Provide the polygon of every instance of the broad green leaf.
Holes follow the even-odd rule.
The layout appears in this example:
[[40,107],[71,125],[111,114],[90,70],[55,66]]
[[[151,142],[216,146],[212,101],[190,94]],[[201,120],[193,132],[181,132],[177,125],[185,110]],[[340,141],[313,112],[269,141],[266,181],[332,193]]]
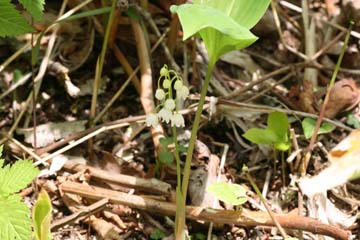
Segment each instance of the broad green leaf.
[[25,160],[19,160],[10,167],[10,165],[6,165],[4,168],[0,169],[0,195],[5,196],[9,194],[17,192],[25,187],[39,174],[39,170],[33,166],[31,161]]
[[151,233],[150,238],[155,240],[162,239],[165,237],[165,234],[159,229],[157,227],[153,233]]
[[183,40],[185,40],[198,32],[204,42],[209,54],[211,60],[214,62],[222,55],[230,51],[244,48],[250,45],[257,40],[257,37],[251,33],[248,29],[239,24],[233,19],[217,9],[205,5],[191,4],[185,4],[178,6],[171,6],[171,11],[177,13],[183,28],[184,35],[183,36]]
[[267,128],[275,133],[278,137],[277,142],[286,142],[287,140],[289,125],[289,123],[288,118],[286,114],[281,112],[271,112],[268,117],[267,124]]
[[[304,133],[305,138],[310,139],[312,136],[314,132],[316,126],[317,120],[310,118],[305,118],[302,122],[302,126]],[[327,122],[323,122],[320,127],[318,131],[318,135],[331,132],[332,131],[336,128],[335,127],[333,124]]]
[[34,231],[35,239],[38,240],[48,240],[50,236],[50,230],[51,212],[52,210],[51,201],[47,193],[44,189],[42,189],[36,202],[33,209],[33,213],[32,218],[33,216]]
[[169,145],[173,143],[174,143],[174,141],[172,137],[163,137],[162,139],[161,137],[159,141],[162,146],[166,148]]
[[45,0],[19,0],[19,1],[24,7],[32,16],[36,21],[40,21],[42,17],[44,8]]
[[215,183],[211,185],[207,188],[207,191],[214,194],[218,199],[226,203],[234,205],[240,205],[246,202],[247,201],[245,188],[237,184],[230,184],[223,182],[218,182],[220,183]]
[[0,197],[0,239],[13,240],[27,240],[31,239],[32,232],[31,231],[31,221],[29,217],[30,213],[29,209],[24,203],[19,200],[22,198],[18,195],[11,195],[7,197]]
[[270,2],[269,0],[258,0],[254,1],[244,0],[221,0],[223,1],[215,0],[194,0],[194,3],[201,4],[206,4],[206,5],[217,9],[221,11],[235,20],[239,24],[249,29],[253,27],[258,22],[265,12]]
[[273,112],[269,114],[267,122],[268,125],[266,129],[252,128],[243,134],[243,138],[244,137],[250,141],[257,144],[261,144],[272,145],[276,149],[281,151],[285,151],[289,149],[290,145],[288,134],[289,122],[286,114],[279,112]]
[[183,38],[184,40],[198,33],[203,40],[209,55],[209,64],[213,66],[219,57],[229,51],[242,49],[250,45],[258,39],[248,30],[257,23],[268,7],[270,0],[259,0],[255,1],[241,0],[198,0],[193,4],[185,4],[178,6],[171,6],[170,10],[174,13],[178,14],[184,33]]
[[244,137],[248,140],[254,143],[259,144],[272,145],[277,141],[277,137],[275,133],[266,129],[252,128],[251,128],[243,134],[243,138]]
[[179,6],[171,6],[170,10],[177,13],[181,22],[184,31],[183,40],[185,40],[204,29],[208,28],[217,30],[219,34],[225,34],[235,38],[243,39],[241,38],[256,40],[257,38],[246,28],[239,24],[230,17],[225,14],[219,10],[215,8],[204,5],[192,4],[184,4]]
[[167,151],[162,151],[164,152],[160,152],[159,157],[160,162],[164,164],[169,165],[173,162],[173,157],[172,153]]
[[9,2],[0,1],[0,37],[2,37],[18,35],[31,32],[34,32],[34,29],[30,26],[22,15],[15,9],[14,5],[13,5]]

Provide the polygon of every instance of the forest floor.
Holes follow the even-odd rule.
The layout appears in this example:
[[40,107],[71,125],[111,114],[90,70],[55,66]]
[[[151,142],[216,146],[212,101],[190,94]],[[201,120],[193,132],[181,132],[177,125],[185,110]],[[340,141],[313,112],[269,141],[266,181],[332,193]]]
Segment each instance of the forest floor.
[[[360,0],[308,0],[308,7],[301,6],[301,1],[275,1],[252,31],[259,39],[251,46],[243,50],[227,53],[217,62],[207,95],[191,166],[190,183],[187,202],[187,229],[191,239],[225,239],[281,239],[283,227],[286,235],[300,239],[360,238],[359,214],[360,194],[360,181],[347,181],[359,175],[360,149],[360,133],[354,129],[360,128]],[[97,61],[101,52],[107,20],[106,14],[65,21],[46,33],[41,40],[38,63],[31,67],[31,34],[0,40],[0,134],[6,161],[12,163],[18,159],[32,159],[41,170],[41,174],[32,185],[21,192],[24,201],[32,208],[41,187],[50,195],[53,208],[51,231],[54,239],[174,239],[175,191],[177,177],[175,161],[159,158],[161,151],[174,152],[171,124],[162,123],[154,129],[145,125],[146,114],[153,112],[158,101],[154,97],[161,69],[165,64],[180,75],[190,90],[190,97],[183,102],[181,112],[185,119],[185,128],[178,128],[178,140],[182,148],[187,148],[197,105],[206,71],[208,56],[202,41],[193,37],[183,43],[181,25],[169,10],[170,4],[181,4],[182,0],[149,0],[146,9],[133,1],[120,7],[116,12],[99,84],[94,84]],[[282,152],[270,145],[254,144],[242,135],[251,128],[265,128],[269,126],[268,115],[274,112],[286,113],[289,123],[289,149]],[[246,190],[246,201],[237,212],[233,206],[220,201],[206,190],[208,186],[219,181],[238,184]],[[350,18],[354,21],[350,38],[333,88],[321,118],[324,123],[315,141],[311,142],[314,126],[319,115],[349,27]],[[59,1],[47,0],[43,20],[34,26],[39,32],[50,26],[61,14],[61,4],[66,4],[66,13],[83,1]],[[84,12],[101,7],[100,1],[94,1],[78,11]],[[254,180],[267,204],[263,203],[249,181],[249,177]],[[186,156],[181,152],[182,168]],[[242,171],[244,164],[249,168],[247,172]]]

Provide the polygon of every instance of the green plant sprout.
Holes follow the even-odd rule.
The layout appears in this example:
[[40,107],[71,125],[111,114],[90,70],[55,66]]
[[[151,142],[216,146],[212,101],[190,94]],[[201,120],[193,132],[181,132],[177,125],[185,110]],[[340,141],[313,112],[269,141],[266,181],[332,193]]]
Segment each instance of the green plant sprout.
[[34,206],[32,214],[34,230],[34,236],[35,240],[47,240],[51,239],[50,226],[51,228],[50,222],[51,224],[51,215],[52,207],[50,198],[46,191],[42,189]]
[[[193,153],[202,111],[209,83],[215,64],[220,57],[227,52],[244,48],[250,45],[256,41],[257,37],[248,30],[258,22],[265,12],[271,0],[259,0],[255,1],[239,0],[225,0],[221,1],[215,0],[194,0],[194,4],[185,4],[178,6],[171,6],[170,10],[178,15],[184,32],[183,41],[194,35],[199,36],[203,41],[208,52],[209,58],[209,62],[194,121],[185,162],[183,180],[181,183],[180,168],[178,150],[175,155],[177,164],[178,179],[178,184],[176,190],[176,206],[177,204],[175,223],[175,239],[185,239],[185,220],[186,216],[185,212],[186,198],[189,181],[191,160]],[[160,115],[160,111],[157,115],[155,113],[151,114],[147,120],[147,126],[155,124],[159,117],[166,122],[172,121],[173,132],[176,137],[176,127],[183,126],[182,117],[175,118],[174,112],[169,120],[169,111],[173,111],[173,104],[168,103],[164,110],[169,110]],[[174,137],[175,149],[178,149],[177,141]],[[164,95],[160,91],[155,94],[159,97]]]
[[[15,5],[8,1],[0,1],[0,37],[13,36],[22,34],[27,33],[34,32],[34,30],[27,21],[24,16],[22,16],[20,12],[15,9]],[[41,20],[44,8],[45,0],[31,0],[33,1],[25,0],[18,0],[22,5],[33,18],[37,21]]]
[[247,131],[242,136],[254,143],[258,144],[271,145],[274,149],[274,172],[276,169],[276,150],[281,151],[281,155],[282,175],[283,184],[285,187],[285,161],[284,152],[290,149],[290,142],[288,133],[289,127],[289,122],[288,118],[286,114],[281,112],[271,112],[268,117],[267,121],[267,125],[266,129],[252,128]]
[[32,162],[28,160],[20,160],[14,163],[12,166],[8,165],[4,166],[5,160],[1,158],[3,150],[3,146],[0,146],[0,219],[0,239],[13,240],[26,240],[31,239],[32,233],[31,226],[30,211],[26,205],[26,204],[21,201],[21,196],[17,192],[24,188],[39,174],[39,170],[33,166]]
[[[317,120],[310,118],[304,118],[304,120],[302,122],[302,126],[305,138],[308,139],[310,139],[314,133],[316,126]],[[336,127],[332,124],[327,122],[323,122],[320,127],[317,133],[317,135],[328,133],[334,130],[335,128]]]
[[288,133],[289,127],[289,123],[287,115],[281,112],[271,112],[268,117],[267,122],[267,129],[252,128],[247,131],[242,136],[254,143],[258,144],[271,145],[276,149],[280,151],[286,151],[290,148],[290,143]]
[[228,204],[230,204],[236,206],[237,210],[247,201],[246,193],[246,189],[240,185],[236,184],[231,184],[224,182],[220,182],[212,184],[207,188],[208,192],[212,193],[215,197],[224,202]]

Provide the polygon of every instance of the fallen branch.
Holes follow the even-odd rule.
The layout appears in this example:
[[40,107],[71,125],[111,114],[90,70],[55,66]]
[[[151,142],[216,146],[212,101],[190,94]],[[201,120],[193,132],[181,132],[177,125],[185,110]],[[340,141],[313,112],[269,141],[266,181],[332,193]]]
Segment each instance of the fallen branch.
[[108,183],[116,184],[127,187],[134,188],[141,191],[153,194],[157,194],[164,195],[168,197],[171,192],[171,185],[155,178],[149,179],[140,178],[122,174],[109,173],[109,172],[82,164],[76,163],[68,161],[64,164],[63,168],[69,171],[74,172],[78,172],[86,170],[89,171],[90,176],[95,179],[104,181]]
[[[152,213],[156,213],[162,215],[167,215],[174,216],[176,208],[175,204],[169,202],[165,202],[152,199],[135,195],[131,195],[103,188],[91,186],[73,182],[65,182],[59,186],[62,191],[75,194],[78,194],[83,197],[98,200],[104,198],[108,198],[110,202],[117,204],[122,204],[130,207],[147,211]],[[186,215],[188,219],[198,220],[212,222],[220,224],[233,224],[246,227],[257,226],[274,226],[274,223],[267,213],[263,212],[222,210],[190,206],[186,206]],[[350,236],[349,232],[333,225],[324,224],[317,220],[312,218],[285,214],[275,214],[276,218],[283,228],[297,229],[311,232],[315,234],[327,235],[336,239],[348,240]]]

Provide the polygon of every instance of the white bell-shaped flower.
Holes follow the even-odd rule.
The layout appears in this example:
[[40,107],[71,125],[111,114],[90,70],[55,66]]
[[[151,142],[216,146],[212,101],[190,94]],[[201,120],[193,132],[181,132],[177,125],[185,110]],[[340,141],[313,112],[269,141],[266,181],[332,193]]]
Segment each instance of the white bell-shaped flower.
[[167,65],[165,65],[161,68],[160,73],[160,75],[163,76],[167,76],[169,71]]
[[156,99],[161,100],[163,100],[165,97],[165,91],[162,89],[158,88],[156,91],[155,95]]
[[181,98],[185,100],[189,95],[189,91],[188,86],[187,88],[184,84],[180,89],[176,91],[178,99],[179,98]]
[[174,89],[177,90],[178,90],[182,88],[183,86],[183,84],[181,80],[177,80],[176,82],[175,80]]
[[150,126],[154,127],[158,125],[158,117],[156,113],[149,113],[151,114],[147,115],[146,120],[146,124],[149,128]]
[[175,101],[172,99],[170,98],[166,100],[164,104],[164,108],[165,108],[171,111],[171,110],[175,109]]
[[163,108],[159,111],[158,116],[158,117],[163,121],[167,123],[169,123],[169,122],[171,119],[173,115],[171,111],[165,108]]
[[179,113],[175,113],[175,115],[174,113],[171,119],[171,126],[181,127],[185,127],[185,124],[183,116]]
[[165,89],[169,89],[171,86],[171,81],[168,79],[164,79],[163,82],[163,88]]

